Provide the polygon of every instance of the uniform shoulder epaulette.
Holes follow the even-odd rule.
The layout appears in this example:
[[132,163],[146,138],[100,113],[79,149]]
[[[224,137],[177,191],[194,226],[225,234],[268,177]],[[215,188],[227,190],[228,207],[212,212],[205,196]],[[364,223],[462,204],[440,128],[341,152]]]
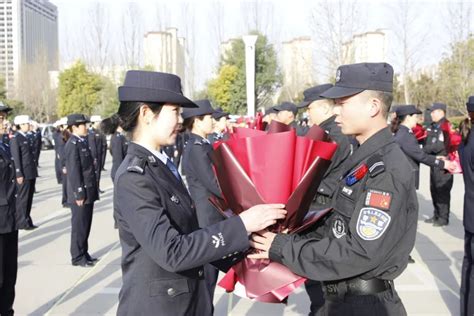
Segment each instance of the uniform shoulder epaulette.
[[135,156],[131,161],[128,167],[127,166],[127,171],[132,172],[143,174],[144,174],[146,161],[148,161],[144,158],[138,157]]
[[203,142],[197,139],[194,141],[195,146],[196,145],[203,145]]
[[77,144],[77,139],[72,139],[71,142],[72,143],[75,145]]
[[385,171],[385,165],[381,155],[379,154],[373,154],[367,161],[367,166],[369,170],[370,177],[374,177],[381,173]]

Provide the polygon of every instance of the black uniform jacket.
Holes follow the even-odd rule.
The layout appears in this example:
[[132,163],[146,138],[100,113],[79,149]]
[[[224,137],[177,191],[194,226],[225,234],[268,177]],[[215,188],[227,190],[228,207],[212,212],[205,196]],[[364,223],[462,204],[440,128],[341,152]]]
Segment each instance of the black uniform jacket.
[[212,163],[209,155],[213,150],[209,142],[200,136],[190,133],[188,142],[184,150],[183,157],[183,163],[182,167],[184,171],[192,199],[195,203],[199,226],[204,227],[214,224],[224,219],[224,218],[208,200],[211,195],[222,198],[221,191],[219,187],[214,173],[212,167]]
[[128,142],[126,138],[122,133],[118,132],[116,132],[116,133],[112,135],[110,142],[110,149],[112,157],[112,164],[111,175],[112,179],[114,179],[116,172],[118,168],[122,162],[127,152],[127,150]]
[[248,248],[248,237],[240,217],[236,216],[203,229],[199,229],[193,203],[182,181],[178,180],[163,162],[142,146],[132,142],[128,146],[127,155],[116,173],[114,184],[114,213],[119,225],[119,232],[122,249],[122,272],[123,284],[119,297],[118,315],[212,315],[212,300],[204,278],[203,265],[223,258],[213,264],[227,268],[238,259],[235,254]]
[[96,167],[100,166],[101,161],[102,157],[102,149],[103,151],[102,140],[101,135],[95,130],[91,128],[91,129],[88,130],[88,142],[91,154],[96,165]]
[[427,154],[426,152],[421,149],[416,138],[413,133],[407,126],[401,125],[398,130],[394,137],[396,141],[403,151],[407,156],[410,163],[416,180],[415,184],[418,190],[419,184],[419,164],[423,163],[431,167],[436,167],[442,169],[444,168],[444,161],[437,159],[436,156]]
[[56,131],[53,135],[54,142],[55,158],[55,164],[56,174],[58,178],[58,182],[62,182],[62,168],[66,166],[64,165],[65,159],[63,159],[64,154],[65,142],[63,136],[63,135],[60,131]]
[[29,138],[18,131],[11,140],[11,152],[15,165],[16,177],[23,177],[27,180],[32,180],[36,178],[38,174],[37,173],[36,158]]
[[474,129],[471,130],[467,143],[462,143],[459,148],[459,152],[461,165],[463,170],[463,175],[465,187],[464,202],[464,209],[463,222],[465,229],[471,233],[474,233]]
[[[366,141],[344,162],[344,176],[341,180],[333,204],[334,209],[322,226],[318,227],[316,232],[303,236],[278,234],[275,238],[270,249],[270,258],[285,265],[298,274],[313,280],[328,281],[340,280],[359,276],[364,279],[378,278],[390,280],[400,275],[407,265],[409,253],[414,246],[418,213],[418,206],[413,177],[409,163],[405,155],[394,141],[391,133],[388,128],[384,128]],[[364,164],[369,170],[357,181],[350,181],[354,170],[360,170]]]
[[16,185],[14,165],[8,145],[4,144],[0,140],[0,234],[9,233],[15,231],[15,203]]
[[444,118],[437,123],[433,122],[427,129],[427,137],[425,140],[425,144],[423,148],[426,153],[434,155],[446,156],[448,149],[450,143],[449,134],[443,131],[441,127],[447,120]]
[[346,135],[342,134],[341,129],[335,122],[335,116],[332,116],[319,125],[331,138],[338,146],[331,163],[322,180],[318,189],[319,194],[332,198],[336,190],[343,167],[343,162],[351,155],[353,148],[351,141],[351,137]]
[[64,152],[67,176],[67,189],[68,203],[76,203],[76,200],[85,200],[83,204],[90,204],[97,200],[98,200],[98,191],[94,166],[93,161],[89,147],[86,141],[82,138],[72,134],[65,146]]

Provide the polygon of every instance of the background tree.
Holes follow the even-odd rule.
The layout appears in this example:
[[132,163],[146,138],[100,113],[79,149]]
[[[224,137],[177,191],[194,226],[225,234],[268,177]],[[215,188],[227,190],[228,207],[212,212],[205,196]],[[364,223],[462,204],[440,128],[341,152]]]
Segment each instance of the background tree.
[[103,88],[103,82],[100,76],[88,71],[84,63],[80,62],[76,62],[72,67],[63,71],[59,76],[58,101],[58,116],[64,116],[73,113],[81,113],[89,115],[93,114],[98,104],[101,104],[101,91]]
[[210,98],[214,101],[214,104],[221,107],[226,111],[230,113],[235,113],[239,112],[239,107],[234,107],[235,103],[233,102],[231,106],[232,90],[238,75],[239,69],[234,65],[229,65],[225,64],[220,68],[219,72],[218,77],[208,82],[208,94]]
[[[281,85],[282,78],[278,66],[275,51],[272,45],[268,43],[267,37],[256,32],[250,32],[258,36],[256,47],[256,107],[267,107],[272,103],[271,99],[275,92]],[[242,39],[238,39],[233,42],[232,47],[228,53],[224,54],[220,64],[219,75],[223,66],[234,66],[237,70],[237,74],[235,78],[229,85],[228,89],[223,89],[231,95],[227,103],[220,103],[216,100],[212,100],[223,108],[228,109],[231,113],[240,114],[246,113],[247,106],[246,101],[245,55],[245,46]],[[228,73],[227,75],[220,79],[228,79]],[[210,81],[215,85],[218,83]]]

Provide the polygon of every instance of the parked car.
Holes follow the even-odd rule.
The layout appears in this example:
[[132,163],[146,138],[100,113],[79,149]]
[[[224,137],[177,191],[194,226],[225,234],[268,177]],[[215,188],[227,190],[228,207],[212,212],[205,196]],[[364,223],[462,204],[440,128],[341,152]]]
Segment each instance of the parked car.
[[41,124],[40,129],[41,127],[42,141],[42,149],[50,149],[54,148],[54,143],[53,134],[55,130],[54,126],[50,124]]

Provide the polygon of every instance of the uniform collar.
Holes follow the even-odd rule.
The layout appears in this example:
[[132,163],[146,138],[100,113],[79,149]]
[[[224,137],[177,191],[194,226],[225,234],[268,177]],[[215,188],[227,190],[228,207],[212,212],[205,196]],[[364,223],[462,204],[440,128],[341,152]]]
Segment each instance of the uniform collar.
[[362,161],[370,156],[379,150],[383,147],[389,144],[395,142],[392,134],[388,127],[385,127],[373,135],[357,148],[351,156],[346,160],[344,168],[344,176],[352,169]]
[[334,125],[335,121],[336,115],[334,115],[321,122],[319,125],[322,129],[327,130],[331,128]]
[[210,144],[209,140],[204,138],[199,135],[192,133],[190,133],[190,138],[192,138],[201,142],[204,142]]
[[413,133],[411,129],[410,130],[407,126],[403,125],[401,125],[400,124],[399,129],[404,130],[404,131],[409,133]]

